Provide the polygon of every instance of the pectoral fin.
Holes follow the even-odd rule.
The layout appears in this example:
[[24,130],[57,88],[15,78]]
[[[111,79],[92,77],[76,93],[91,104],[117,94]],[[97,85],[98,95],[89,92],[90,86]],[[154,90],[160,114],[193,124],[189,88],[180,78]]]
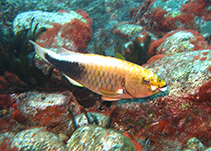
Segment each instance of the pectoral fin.
[[115,54],[115,58],[122,59],[123,60],[127,60],[121,55],[123,54],[117,53]]
[[102,96],[102,100],[107,101],[117,101],[121,99],[122,98],[112,98],[104,96]]
[[123,89],[118,89],[115,91],[108,90],[101,88],[99,90],[102,94],[107,95],[120,95],[124,93]]
[[67,76],[68,75],[63,74],[68,80],[69,82],[76,86],[83,87],[85,87],[76,81]]

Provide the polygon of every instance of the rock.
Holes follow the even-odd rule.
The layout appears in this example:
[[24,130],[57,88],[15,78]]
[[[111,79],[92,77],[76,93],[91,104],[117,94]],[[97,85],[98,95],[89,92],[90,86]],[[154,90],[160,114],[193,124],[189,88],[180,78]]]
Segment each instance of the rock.
[[187,52],[191,51],[196,50],[210,49],[211,48],[208,44],[208,42],[204,40],[203,36],[198,32],[193,30],[177,29],[166,34],[161,38],[158,40],[152,43],[151,44],[149,48],[148,54],[149,56],[153,56],[155,54],[175,54],[181,52]]
[[10,141],[11,147],[15,147],[19,150],[37,151],[54,150],[62,151],[65,150],[65,146],[58,137],[54,134],[45,130],[45,129],[41,127],[42,128],[33,128],[26,130],[20,132],[15,135]]
[[98,126],[92,125],[86,125],[88,126],[83,126],[77,129],[70,138],[67,143],[67,146],[68,150],[83,150],[92,151],[97,150],[95,151],[102,150],[118,150],[131,151],[135,151],[136,149],[134,145],[130,139],[121,133],[111,129],[106,129]]
[[91,30],[92,21],[89,17],[89,16],[86,12],[79,10],[75,11],[77,12],[71,11],[59,11],[56,13],[52,12],[34,11],[25,12],[17,15],[13,22],[13,29],[16,34],[19,31],[27,29],[33,30],[37,27],[36,32],[40,34],[39,32],[41,28],[46,28],[47,30],[39,36],[37,42],[44,47],[55,48],[63,47],[70,50],[76,50],[78,51],[87,47],[89,43],[92,39],[92,28]]
[[24,115],[27,119],[31,120],[32,123],[39,123],[39,125],[46,126],[55,126],[59,125],[68,121],[69,117],[68,108],[72,106],[74,106],[73,112],[76,114],[80,111],[80,107],[78,106],[76,101],[74,97],[71,92],[65,91],[67,92],[50,93],[30,92],[23,93],[19,94],[13,94],[12,93],[11,98],[16,101],[18,108]]
[[[37,27],[38,25],[37,29],[43,28],[52,28],[54,23],[58,23],[62,25],[63,25],[70,22],[74,19],[76,18],[84,22],[86,22],[84,18],[80,15],[73,11],[68,12],[70,13],[64,12],[59,12],[61,13],[53,12],[47,12],[36,10],[38,11],[34,11],[24,12],[19,14],[14,18],[13,23],[13,30],[16,34],[19,31],[32,28],[33,29],[35,28],[36,24],[38,24]],[[32,21],[33,18],[33,23]],[[32,27],[31,26],[32,24]]]
[[169,11],[167,12],[173,16],[171,17],[175,17],[175,16],[180,14],[180,12],[181,14],[180,9],[182,6],[183,5],[187,2],[189,1],[187,0],[167,0],[169,1],[156,0],[153,4],[151,8],[154,9],[160,7],[163,9],[166,9],[164,10]]
[[201,141],[199,140],[195,137],[192,138],[191,138],[187,141],[186,145],[187,149],[185,149],[185,151],[189,150],[194,151],[203,151],[205,148]]
[[[25,91],[22,89],[25,89],[20,87],[20,86],[25,87],[27,87],[26,83],[25,83],[22,81],[21,80],[18,76],[13,73],[9,72],[10,71],[6,71],[5,70],[4,75],[0,76],[0,90],[3,92],[9,93],[8,94],[18,90],[21,91]],[[0,102],[1,107],[4,107],[2,106],[7,107],[4,105],[9,104],[12,102],[10,100],[6,100],[5,104],[2,102]],[[5,100],[2,97],[1,101]]]
[[177,32],[171,36],[167,37],[166,40],[155,50],[157,51],[156,54],[174,54],[180,52],[189,51],[193,50],[194,46],[191,42],[191,41],[189,40],[194,38],[194,36],[191,32],[183,31],[179,31],[181,32]]
[[59,133],[58,136],[61,141],[65,143],[68,141],[69,137],[66,135],[62,133]]
[[133,24],[130,24],[126,22],[122,22],[124,23],[120,23],[115,26],[114,30],[114,34],[118,35],[124,38],[129,39],[134,38],[134,36],[135,36],[141,32],[143,28],[141,26]]

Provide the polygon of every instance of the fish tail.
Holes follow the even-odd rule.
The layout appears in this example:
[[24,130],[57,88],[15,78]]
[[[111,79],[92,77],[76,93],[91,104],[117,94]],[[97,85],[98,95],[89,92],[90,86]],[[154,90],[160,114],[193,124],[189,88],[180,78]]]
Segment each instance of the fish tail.
[[34,45],[36,53],[44,60],[47,62],[48,62],[46,58],[45,57],[49,50],[42,47],[38,44],[31,40],[29,40],[29,44],[30,42],[33,46]]

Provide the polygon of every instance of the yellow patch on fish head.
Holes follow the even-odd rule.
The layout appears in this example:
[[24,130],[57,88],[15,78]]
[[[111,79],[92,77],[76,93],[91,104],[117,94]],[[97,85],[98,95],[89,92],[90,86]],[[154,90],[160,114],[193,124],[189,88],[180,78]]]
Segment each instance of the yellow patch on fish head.
[[145,97],[150,96],[157,93],[166,91],[167,90],[167,86],[165,81],[159,78],[152,70],[143,68],[144,67],[137,67],[136,65],[136,69],[134,68],[132,72],[127,76],[125,86],[126,90],[132,97],[137,98],[141,98]]
[[165,92],[167,89],[167,85],[165,81],[163,80],[156,74],[150,69],[145,69],[144,72],[145,73],[142,79],[143,84],[145,84],[151,87],[150,88],[150,89],[153,94],[160,92]]

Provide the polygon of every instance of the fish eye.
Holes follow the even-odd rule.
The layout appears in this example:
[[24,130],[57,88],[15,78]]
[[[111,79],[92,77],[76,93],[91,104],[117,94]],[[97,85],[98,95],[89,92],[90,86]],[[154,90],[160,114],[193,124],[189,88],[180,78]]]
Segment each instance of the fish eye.
[[142,80],[144,84],[149,84],[150,81],[147,79],[143,78]]

